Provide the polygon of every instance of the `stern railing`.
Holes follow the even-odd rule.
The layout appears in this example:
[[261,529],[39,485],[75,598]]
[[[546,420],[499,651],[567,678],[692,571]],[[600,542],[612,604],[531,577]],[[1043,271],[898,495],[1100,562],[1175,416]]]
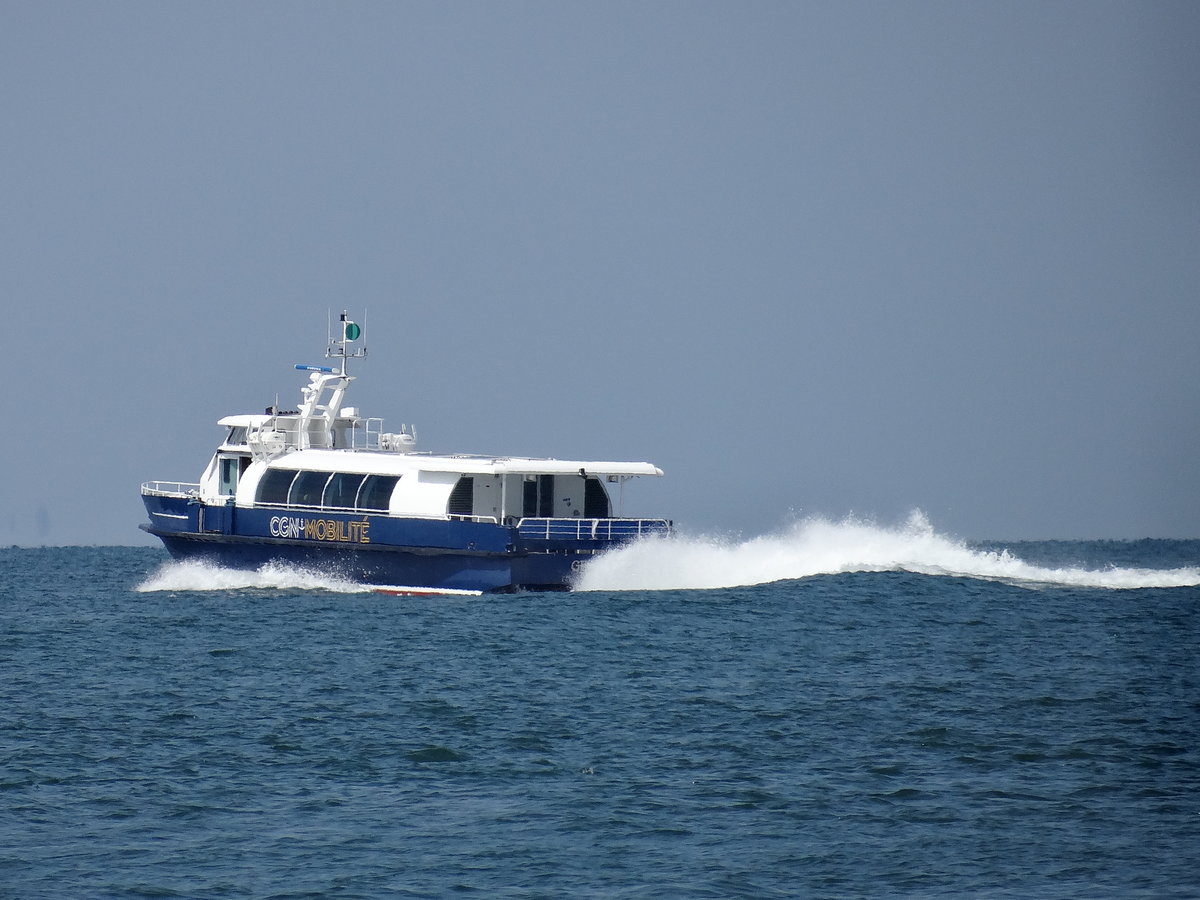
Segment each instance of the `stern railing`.
[[141,484],[141,493],[145,495],[184,498],[198,495],[200,486],[198,483],[188,483],[161,481],[149,481]]
[[668,534],[671,530],[672,522],[664,519],[616,518],[546,518],[535,517],[521,519],[517,526],[519,535],[524,539],[547,540],[603,541],[621,541],[652,534]]

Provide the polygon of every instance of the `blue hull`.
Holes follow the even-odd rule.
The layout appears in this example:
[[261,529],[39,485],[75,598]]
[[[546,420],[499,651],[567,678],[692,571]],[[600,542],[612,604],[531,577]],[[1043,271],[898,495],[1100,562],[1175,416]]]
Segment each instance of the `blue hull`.
[[519,525],[505,525],[462,519],[422,519],[304,510],[270,509],[240,509],[231,505],[215,506],[179,497],[143,496],[152,523],[141,527],[159,538],[176,559],[201,559],[231,568],[252,569],[274,562],[303,566],[365,584],[489,592],[529,590],[568,590],[573,576],[592,555],[644,533],[670,530],[665,520],[525,520]]
[[[367,551],[349,547],[305,545],[293,542],[264,542],[227,536],[158,533],[167,550],[177,559],[199,559],[231,568],[254,569],[268,563],[283,563],[311,569],[363,584],[474,591],[567,590],[571,561],[562,556],[548,564],[527,566],[526,561],[504,556],[472,555],[451,551],[425,552],[380,547]],[[527,583],[519,573],[523,568],[529,577],[537,570],[537,583]]]

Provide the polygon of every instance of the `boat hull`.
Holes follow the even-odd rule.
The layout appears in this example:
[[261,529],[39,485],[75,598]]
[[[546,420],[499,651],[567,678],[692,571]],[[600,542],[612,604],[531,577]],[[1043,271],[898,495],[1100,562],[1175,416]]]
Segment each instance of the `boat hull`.
[[528,520],[510,525],[459,519],[426,519],[312,510],[243,508],[206,504],[194,498],[145,496],[151,523],[142,529],[160,538],[174,559],[201,560],[230,568],[255,569],[273,562],[299,566],[367,585],[396,585],[470,592],[567,591],[583,563],[602,550],[624,543],[645,532],[666,532],[671,524],[663,520]]
[[343,546],[313,545],[287,541],[271,542],[211,534],[157,533],[174,559],[199,560],[230,568],[254,570],[268,564],[284,564],[309,569],[358,583],[373,585],[400,585],[482,592],[528,589],[532,590],[569,589],[570,560],[555,573],[541,572],[539,578],[558,576],[553,583],[542,582],[526,586],[519,582],[513,566],[515,560],[501,556],[447,551],[417,551],[391,547],[377,547],[367,550]]

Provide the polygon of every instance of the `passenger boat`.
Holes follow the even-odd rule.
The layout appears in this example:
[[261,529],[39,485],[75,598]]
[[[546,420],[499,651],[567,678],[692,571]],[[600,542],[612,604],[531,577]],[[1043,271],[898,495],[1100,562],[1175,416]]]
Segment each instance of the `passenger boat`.
[[627,518],[620,515],[625,483],[638,476],[662,476],[662,470],[648,463],[428,454],[416,450],[415,428],[384,432],[381,418],[362,417],[356,408],[343,405],[351,381],[346,361],[366,356],[360,327],[343,313],[336,334],[327,344],[326,358],[336,360],[333,366],[296,365],[309,376],[298,409],[283,411],[269,406],[264,414],[226,416],[217,423],[228,430],[197,483],[148,481],[140,489],[150,520],[140,528],[161,539],[174,558],[208,560],[227,567],[254,569],[273,562],[296,564],[397,593],[509,592],[570,589],[573,577],[593,555],[644,536],[670,533],[672,521],[659,518]]

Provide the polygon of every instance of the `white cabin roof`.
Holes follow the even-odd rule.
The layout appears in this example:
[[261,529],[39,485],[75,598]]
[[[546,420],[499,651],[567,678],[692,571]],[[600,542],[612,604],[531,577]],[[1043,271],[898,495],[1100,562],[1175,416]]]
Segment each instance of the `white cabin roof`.
[[[465,474],[580,474],[603,476],[662,476],[664,471],[650,463],[544,459],[517,457],[452,456],[368,451],[311,449],[285,453],[270,460],[270,467],[371,474],[402,474],[415,471],[450,472]],[[230,416],[229,420],[244,418]],[[230,421],[225,424],[241,424]]]

